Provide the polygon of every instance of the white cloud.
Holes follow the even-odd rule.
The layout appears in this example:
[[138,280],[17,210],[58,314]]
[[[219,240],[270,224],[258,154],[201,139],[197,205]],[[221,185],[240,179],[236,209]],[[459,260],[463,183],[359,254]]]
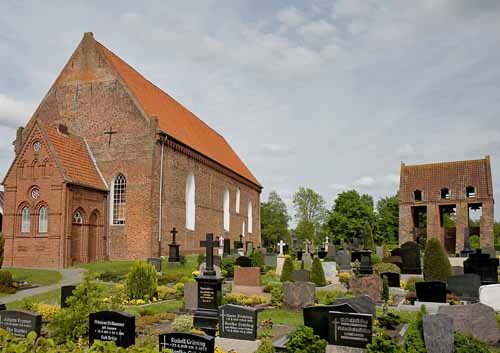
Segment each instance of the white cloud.
[[397,148],[396,152],[399,157],[403,157],[405,158],[411,156],[415,154],[415,150],[413,146],[411,144],[407,143],[406,143],[401,146]]
[[306,21],[306,17],[303,13],[293,6],[280,10],[277,14],[277,18],[281,24],[288,28],[293,28],[301,25]]
[[261,147],[262,152],[267,156],[281,157],[288,156],[294,154],[294,150],[290,147],[284,146],[280,144],[272,143],[263,143]]
[[343,184],[331,184],[329,187],[335,191],[338,192],[345,190],[349,189],[347,188],[349,187]]
[[353,182],[353,185],[357,187],[364,188],[370,188],[374,186],[376,182],[376,181],[373,177],[367,176],[362,176]]
[[390,187],[399,187],[400,181],[400,176],[397,174],[392,174],[392,173],[385,176],[385,180],[386,180]]
[[298,33],[301,34],[304,38],[308,39],[323,38],[327,36],[330,36],[334,34],[336,30],[334,26],[325,20],[321,19],[321,20],[308,23],[302,26],[298,29]]
[[4,94],[0,94],[0,126],[15,128],[24,124],[29,118],[28,114],[29,114],[28,108],[24,102],[19,101],[12,97],[8,96]]

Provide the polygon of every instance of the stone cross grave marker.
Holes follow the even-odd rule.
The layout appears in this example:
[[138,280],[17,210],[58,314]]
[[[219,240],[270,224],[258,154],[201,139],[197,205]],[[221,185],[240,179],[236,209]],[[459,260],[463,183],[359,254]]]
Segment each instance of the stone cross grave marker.
[[257,315],[258,309],[251,307],[227,304],[220,307],[219,308],[220,337],[226,338],[252,341],[257,339]]
[[129,313],[112,311],[102,311],[89,314],[89,339],[91,346],[94,340],[108,341],[112,341],[119,347],[127,348],[128,347],[135,344],[135,317]]
[[29,332],[33,331],[37,333],[37,336],[39,336],[41,332],[42,319],[42,315],[30,311],[24,310],[4,310],[0,312],[0,327],[10,333],[14,336],[18,337],[25,338]]
[[159,349],[161,353],[165,349],[169,349],[176,353],[214,353],[215,345],[215,338],[210,336],[206,336],[198,335],[187,333],[168,333],[159,335]]
[[373,328],[373,316],[368,314],[350,313],[331,311],[329,314],[329,338],[330,336],[329,343],[334,345],[352,347],[365,349],[370,342],[371,344]]
[[283,249],[286,244],[283,240],[279,240],[281,241],[278,244],[279,250],[279,254],[280,256],[284,256]]
[[169,255],[168,262],[180,262],[179,246],[176,242],[176,235],[178,232],[175,227],[173,227],[170,233],[172,234],[172,243],[169,244]]

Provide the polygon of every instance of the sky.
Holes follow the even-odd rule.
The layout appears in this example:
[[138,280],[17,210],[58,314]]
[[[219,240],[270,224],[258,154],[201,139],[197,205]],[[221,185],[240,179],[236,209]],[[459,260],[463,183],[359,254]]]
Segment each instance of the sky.
[[[86,32],[93,32],[95,38],[184,105],[226,138],[264,187],[262,201],[272,189],[277,191],[291,208],[294,192],[301,186],[309,187],[322,194],[330,207],[339,192],[354,188],[377,199],[394,194],[398,190],[400,163],[412,164],[491,157],[495,198],[500,198],[500,0],[432,0],[412,1],[390,0],[285,1],[277,0],[87,1],[4,1],[0,3],[0,176],[4,176],[14,157],[12,145],[17,127],[26,123]],[[500,202],[496,202],[496,219],[500,219]]]

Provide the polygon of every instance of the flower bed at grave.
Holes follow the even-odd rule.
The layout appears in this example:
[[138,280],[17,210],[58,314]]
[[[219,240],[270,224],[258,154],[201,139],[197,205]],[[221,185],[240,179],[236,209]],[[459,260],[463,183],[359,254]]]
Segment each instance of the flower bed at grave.
[[267,303],[268,301],[266,297],[259,295],[246,296],[246,295],[238,293],[229,293],[224,296],[223,301],[224,304],[235,304],[240,305],[253,306]]

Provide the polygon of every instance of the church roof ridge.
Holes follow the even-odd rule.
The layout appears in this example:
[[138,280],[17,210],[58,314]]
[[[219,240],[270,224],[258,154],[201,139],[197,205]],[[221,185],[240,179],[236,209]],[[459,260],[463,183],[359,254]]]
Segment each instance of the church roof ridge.
[[489,159],[489,155],[484,158],[479,159],[461,160],[457,161],[437,162],[428,163],[409,165],[403,164],[402,167],[406,169],[427,168],[431,168],[429,169],[444,167],[463,165],[486,163]]

